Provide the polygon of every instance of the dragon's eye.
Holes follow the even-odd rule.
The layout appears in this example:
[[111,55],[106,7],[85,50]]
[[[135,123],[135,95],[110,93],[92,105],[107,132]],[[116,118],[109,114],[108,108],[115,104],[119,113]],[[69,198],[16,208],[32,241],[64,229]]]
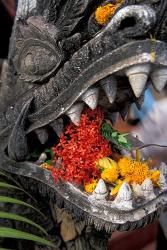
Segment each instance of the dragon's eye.
[[26,81],[33,81],[31,82],[41,81],[51,74],[58,66],[61,60],[60,59],[60,55],[55,51],[54,47],[47,43],[48,42],[44,42],[37,40],[30,39],[25,42],[25,43],[22,48],[18,58],[17,68],[21,74],[20,78]]
[[22,73],[23,72],[28,73],[32,75],[37,74],[37,75],[41,75],[45,74],[54,68],[54,67],[56,63],[56,58],[52,55],[50,51],[43,48],[36,48],[36,52],[34,51],[28,52],[21,64]]

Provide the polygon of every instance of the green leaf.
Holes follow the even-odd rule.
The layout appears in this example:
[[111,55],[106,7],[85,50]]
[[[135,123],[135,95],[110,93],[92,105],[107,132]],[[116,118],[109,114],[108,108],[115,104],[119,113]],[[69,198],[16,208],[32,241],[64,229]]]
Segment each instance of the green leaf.
[[112,135],[112,137],[117,137],[118,136],[118,132],[113,132]]
[[40,210],[33,206],[23,201],[13,198],[5,196],[0,196],[0,202],[9,203],[21,205],[28,207],[33,209],[39,213],[44,217],[45,217],[44,215]]
[[53,153],[52,149],[47,149],[43,152],[48,153],[49,153],[51,157],[52,160],[54,156],[54,151]]
[[0,175],[4,176],[5,177],[13,182],[19,187],[21,188],[21,185],[12,177],[11,176],[11,175],[5,173],[0,171]]
[[118,138],[118,142],[127,144],[128,143],[126,138],[122,135],[119,135]]
[[129,150],[133,149],[132,148],[130,144],[128,142],[127,138],[125,136],[129,135],[129,133],[121,134],[117,131],[112,128],[110,124],[106,123],[103,123],[101,130],[101,132],[104,138],[109,141],[109,142],[113,144],[113,147],[116,147],[118,149],[125,148]]
[[121,143],[121,146],[125,148],[126,148],[126,149],[131,151],[132,150],[132,146],[128,143]]
[[5,182],[0,182],[0,187],[5,188],[17,189],[23,191],[25,191],[20,188],[16,186],[9,184]]
[[15,214],[6,212],[1,212],[0,210],[0,218],[3,219],[8,219],[20,221],[27,223],[37,228],[41,231],[46,235],[47,235],[47,233],[42,227],[31,220],[25,217]]
[[54,244],[51,242],[45,239],[35,235],[25,232],[10,228],[6,227],[0,227],[0,237],[3,238],[8,238],[21,239],[37,242],[42,244],[45,245],[52,247],[54,247]]
[[44,161],[48,164],[51,165],[52,164],[52,160],[51,160]]
[[130,134],[131,133],[123,133],[125,134],[120,134],[125,137],[126,136]]
[[0,175],[7,177],[8,177],[6,174],[0,171]]
[[28,196],[36,203],[38,202],[36,201],[35,198],[32,197],[28,192],[24,190],[21,186],[14,178],[9,175],[5,173],[0,171],[0,175],[7,177],[7,178],[17,185],[20,189],[22,191]]
[[11,250],[13,249],[1,248],[0,249],[1,250]]

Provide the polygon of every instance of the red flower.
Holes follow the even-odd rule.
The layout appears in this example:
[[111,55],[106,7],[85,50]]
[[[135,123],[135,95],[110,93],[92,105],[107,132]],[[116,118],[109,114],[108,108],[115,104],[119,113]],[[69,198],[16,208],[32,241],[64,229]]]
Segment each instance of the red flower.
[[111,155],[111,149],[108,141],[103,138],[100,132],[101,125],[104,119],[104,116],[100,108],[94,110],[86,109],[84,113],[82,114],[80,124],[78,127],[71,123],[67,127],[65,132],[61,136],[59,144],[52,149],[55,155],[54,162],[61,158],[62,162],[61,167],[52,171],[55,179],[59,178],[66,181],[71,181],[77,183],[86,182],[90,181],[90,179],[99,177],[100,174],[97,168],[95,162],[99,159]]

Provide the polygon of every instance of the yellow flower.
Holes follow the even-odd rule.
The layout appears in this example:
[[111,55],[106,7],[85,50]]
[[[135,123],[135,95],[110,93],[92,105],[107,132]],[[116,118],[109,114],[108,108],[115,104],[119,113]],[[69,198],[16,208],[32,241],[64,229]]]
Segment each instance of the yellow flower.
[[108,183],[115,182],[117,180],[118,176],[118,171],[117,167],[113,165],[112,168],[108,168],[104,170],[101,174],[101,178],[106,182]]
[[160,178],[160,171],[158,170],[152,170],[154,171],[150,171],[150,178],[155,186],[160,186],[159,180]]
[[98,181],[93,179],[92,178],[91,182],[87,183],[85,183],[84,188],[87,193],[92,193],[95,189],[97,185]]
[[121,176],[121,177],[125,178],[125,181],[131,184],[134,183],[142,184],[143,181],[150,176],[149,170],[149,166],[145,163],[144,163],[137,161],[131,159],[126,157],[124,157],[120,159],[118,163],[119,172]]
[[117,163],[115,161],[108,157],[104,157],[99,160],[98,161],[96,164],[97,168],[101,170],[102,171],[109,168],[112,169],[113,167],[113,166],[117,168]]
[[125,0],[117,0],[115,4],[113,4],[109,3],[103,6],[99,6],[96,10],[95,14],[95,18],[98,24],[103,25],[105,25],[114,14],[116,10],[121,4]]
[[109,157],[105,157],[98,160],[98,162],[96,164],[97,168],[101,170],[102,174],[101,172],[101,178],[108,183],[109,183],[113,182],[117,180],[119,174],[118,171],[118,166],[116,162],[110,158]]
[[134,161],[131,159],[127,157],[125,157],[121,158],[118,162],[118,165],[119,171],[122,177],[126,177],[125,176],[133,173],[134,169]]
[[54,168],[53,167],[47,163],[43,163],[39,166],[42,167],[44,169],[50,170]]
[[116,195],[118,192],[120,188],[124,181],[123,181],[119,179],[119,180],[116,181],[116,183],[117,185],[112,189],[110,194],[112,195]]

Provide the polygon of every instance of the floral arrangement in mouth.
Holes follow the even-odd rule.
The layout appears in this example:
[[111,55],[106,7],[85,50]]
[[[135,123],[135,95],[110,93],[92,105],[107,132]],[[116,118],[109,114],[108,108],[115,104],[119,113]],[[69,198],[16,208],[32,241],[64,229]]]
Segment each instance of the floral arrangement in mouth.
[[[135,184],[139,184],[141,185],[147,178],[151,179],[152,182],[155,187],[159,187],[160,170],[151,170],[148,163],[147,162],[143,162],[139,160],[135,160],[129,157],[125,157],[120,158],[118,162],[117,162],[110,158],[106,157],[103,158],[99,160],[96,164],[97,168],[101,170],[101,174],[100,178],[107,184],[110,185],[111,191],[110,195],[115,195],[118,193],[119,189],[124,182],[125,182],[131,185]],[[94,180],[93,178],[89,183],[85,183],[85,188],[86,192],[91,193],[94,191],[98,182],[98,179]]]
[[65,132],[61,135],[59,143],[52,148],[52,160],[49,165],[46,163],[42,164],[42,167],[51,171],[56,181],[57,180],[68,181],[77,184],[82,185],[87,193],[92,193],[95,189],[100,179],[103,180],[110,191],[110,196],[115,196],[118,192],[122,184],[125,182],[132,186],[135,184],[141,185],[148,177],[150,179],[155,187],[159,187],[160,170],[151,170],[149,161],[141,161],[140,151],[136,150],[136,160],[129,157],[119,155],[119,159],[116,161],[113,159],[115,154],[112,149],[115,145],[118,149],[123,148],[131,151],[131,146],[126,137],[127,134],[121,134],[113,129],[110,123],[106,122],[102,111],[99,107],[94,110],[86,109],[85,110],[81,117],[80,124],[77,126],[71,123],[67,126]]

